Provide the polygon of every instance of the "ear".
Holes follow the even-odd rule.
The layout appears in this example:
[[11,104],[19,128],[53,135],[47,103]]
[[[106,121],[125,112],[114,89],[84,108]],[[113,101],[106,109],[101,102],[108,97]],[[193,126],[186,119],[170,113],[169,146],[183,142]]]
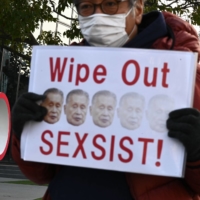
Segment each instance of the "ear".
[[92,106],[89,107],[90,114],[92,117]]
[[65,104],[64,107],[64,112],[66,115],[66,109],[67,109]]
[[120,117],[120,108],[117,108],[117,115],[119,119]]
[[135,7],[135,23],[138,25],[141,23],[143,15],[144,5],[144,0],[136,0]]
[[149,120],[149,114],[147,109],[145,112],[147,120]]
[[36,102],[38,105],[43,106],[43,102],[45,102],[40,100]]

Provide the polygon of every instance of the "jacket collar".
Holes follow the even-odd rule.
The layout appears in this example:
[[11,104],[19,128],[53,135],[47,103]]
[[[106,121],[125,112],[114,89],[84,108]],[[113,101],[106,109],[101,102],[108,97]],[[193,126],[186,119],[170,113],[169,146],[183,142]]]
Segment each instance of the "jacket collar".
[[165,36],[168,35],[168,29],[164,18],[162,13],[158,11],[154,11],[144,15],[141,23],[138,27],[138,34],[130,41],[123,46],[124,47],[133,48],[150,48],[152,45],[157,39]]

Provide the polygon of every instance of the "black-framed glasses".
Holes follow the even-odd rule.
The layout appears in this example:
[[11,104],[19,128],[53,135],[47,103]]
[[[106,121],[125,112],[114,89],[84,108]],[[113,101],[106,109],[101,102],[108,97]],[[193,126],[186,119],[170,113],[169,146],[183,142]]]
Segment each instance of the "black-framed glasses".
[[81,2],[77,4],[76,5],[77,10],[78,14],[84,17],[89,16],[95,13],[96,7],[99,5],[103,13],[111,15],[113,15],[117,13],[119,7],[119,3],[121,2],[130,1],[128,0],[104,0],[99,4],[95,4],[91,2],[87,1]]

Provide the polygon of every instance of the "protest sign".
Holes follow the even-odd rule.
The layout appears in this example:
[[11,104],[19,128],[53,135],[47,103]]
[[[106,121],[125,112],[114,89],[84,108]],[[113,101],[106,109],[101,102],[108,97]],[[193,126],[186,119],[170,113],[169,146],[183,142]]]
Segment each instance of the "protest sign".
[[1,92],[0,93],[0,159],[1,161],[4,157],[6,153],[8,147],[10,136],[10,125],[11,127],[10,118],[10,108],[8,100],[5,94]]
[[61,47],[49,46],[47,47],[34,47],[31,68],[29,91],[41,94],[45,93],[47,98],[43,101],[37,103],[47,108],[49,112],[42,122],[28,122],[23,131],[21,142],[21,156],[24,160],[103,169],[178,177],[183,176],[184,168],[185,151],[181,143],[167,136],[166,121],[169,112],[177,108],[192,107],[197,57],[196,53],[175,51],[151,50],[116,48],[70,47]]

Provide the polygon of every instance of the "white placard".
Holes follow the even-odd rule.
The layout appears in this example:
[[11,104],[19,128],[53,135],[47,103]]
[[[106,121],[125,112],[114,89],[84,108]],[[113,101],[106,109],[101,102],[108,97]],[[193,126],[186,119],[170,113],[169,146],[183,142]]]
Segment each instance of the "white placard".
[[0,93],[0,159],[1,161],[4,157],[6,153],[8,147],[10,136],[10,125],[11,127],[10,118],[10,108],[8,100],[5,94],[1,92]]
[[[185,155],[184,148],[181,143],[167,136],[167,130],[165,125],[168,114],[171,110],[187,107],[192,107],[197,57],[197,53],[174,51],[115,48],[69,47],[46,46],[48,47],[34,47],[31,68],[29,91],[42,94],[48,89],[56,88],[62,91],[65,99],[61,102],[60,119],[56,110],[48,117],[42,122],[28,122],[24,129],[21,141],[22,159],[32,161],[96,168],[139,173],[179,177],[183,176]],[[77,89],[86,92],[90,98],[87,106],[86,96],[79,94],[74,94],[65,101],[68,94]],[[44,102],[37,102],[44,106]]]

